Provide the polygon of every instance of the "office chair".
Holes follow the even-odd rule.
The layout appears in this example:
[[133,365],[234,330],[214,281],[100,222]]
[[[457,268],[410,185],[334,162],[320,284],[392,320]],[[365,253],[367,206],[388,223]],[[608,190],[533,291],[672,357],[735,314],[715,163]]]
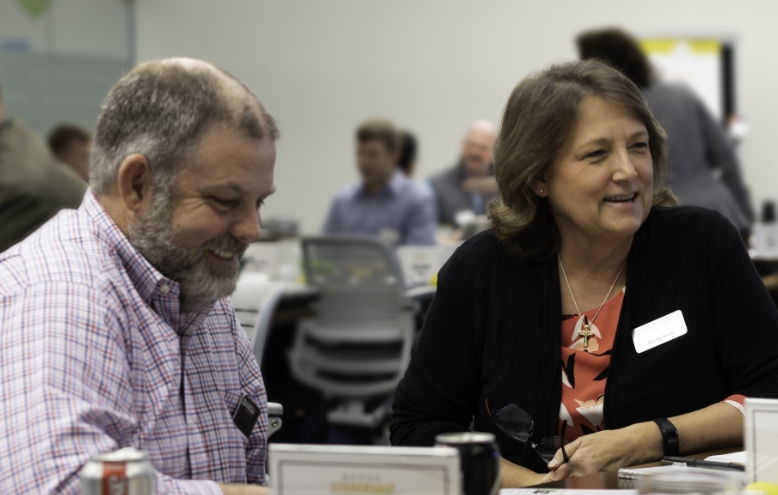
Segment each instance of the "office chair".
[[270,282],[262,273],[243,272],[240,276],[235,290],[231,297],[237,318],[252,345],[257,362],[261,365],[262,361],[262,354],[274,311],[284,293],[284,283]]
[[273,316],[277,306],[284,294],[284,290],[281,284],[276,284],[274,288],[268,288],[267,292],[263,294],[264,298],[256,318],[253,336],[250,340],[255,357],[260,367],[262,366],[263,355]]
[[[265,343],[271,323],[273,314],[277,305],[284,293],[283,284],[274,282],[268,282],[267,277],[260,273],[242,272],[235,291],[231,296],[237,319],[250,341],[257,363],[261,366]],[[281,429],[282,424],[283,406],[279,403],[268,402],[268,438]]]
[[[330,424],[377,428],[388,415],[392,395],[409,362],[413,335],[413,305],[405,293],[402,270],[393,250],[375,238],[355,237],[309,237],[302,240],[305,273],[309,284],[318,288],[322,294],[315,306],[316,317],[301,321],[289,356],[292,374],[299,381],[322,392],[326,398],[340,399],[341,403],[327,415]],[[386,398],[376,410],[366,411],[365,402]]]

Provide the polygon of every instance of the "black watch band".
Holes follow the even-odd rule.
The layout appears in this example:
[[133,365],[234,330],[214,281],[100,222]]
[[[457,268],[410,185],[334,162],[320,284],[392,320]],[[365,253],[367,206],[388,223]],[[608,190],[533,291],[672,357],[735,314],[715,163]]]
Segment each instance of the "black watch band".
[[668,420],[663,418],[653,420],[658,426],[661,432],[663,440],[663,446],[664,456],[679,456],[680,453],[678,432],[675,426]]

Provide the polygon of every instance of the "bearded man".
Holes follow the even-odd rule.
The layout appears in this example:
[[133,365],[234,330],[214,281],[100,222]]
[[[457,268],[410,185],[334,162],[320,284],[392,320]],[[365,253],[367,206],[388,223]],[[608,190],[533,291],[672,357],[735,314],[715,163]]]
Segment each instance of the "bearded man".
[[62,212],[29,238],[0,255],[0,440],[0,477],[6,490],[18,493],[80,493],[79,470],[92,455],[131,446],[148,452],[155,470],[157,493],[267,493],[264,484],[267,422],[266,396],[259,368],[227,297],[236,286],[241,255],[260,235],[259,207],[272,192],[277,127],[256,97],[232,76],[210,64],[192,59],[170,59],[142,64],[123,77],[109,92],[98,121],[90,171],[90,187],[79,210]]

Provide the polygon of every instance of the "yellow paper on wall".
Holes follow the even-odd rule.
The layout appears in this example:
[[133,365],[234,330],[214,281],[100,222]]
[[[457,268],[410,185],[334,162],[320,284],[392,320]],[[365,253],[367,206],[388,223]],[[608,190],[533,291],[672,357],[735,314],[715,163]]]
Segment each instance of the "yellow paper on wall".
[[675,49],[676,45],[678,41],[676,39],[668,38],[648,38],[640,41],[641,48],[648,54],[665,54],[672,53]]
[[696,40],[689,40],[689,47],[691,52],[695,54],[712,54],[719,53],[721,49],[721,41],[714,39],[700,39]]

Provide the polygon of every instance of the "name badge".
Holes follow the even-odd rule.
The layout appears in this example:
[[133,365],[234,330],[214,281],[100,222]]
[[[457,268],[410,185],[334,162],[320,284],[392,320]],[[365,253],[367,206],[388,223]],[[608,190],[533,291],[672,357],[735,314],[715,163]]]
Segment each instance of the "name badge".
[[665,316],[634,329],[633,332],[633,340],[637,353],[641,353],[656,347],[686,334],[687,328],[681,312],[682,311],[678,310]]
[[260,414],[259,408],[251,399],[248,394],[244,394],[241,398],[233,414],[232,418],[235,424],[242,433],[248,438],[249,438]]

